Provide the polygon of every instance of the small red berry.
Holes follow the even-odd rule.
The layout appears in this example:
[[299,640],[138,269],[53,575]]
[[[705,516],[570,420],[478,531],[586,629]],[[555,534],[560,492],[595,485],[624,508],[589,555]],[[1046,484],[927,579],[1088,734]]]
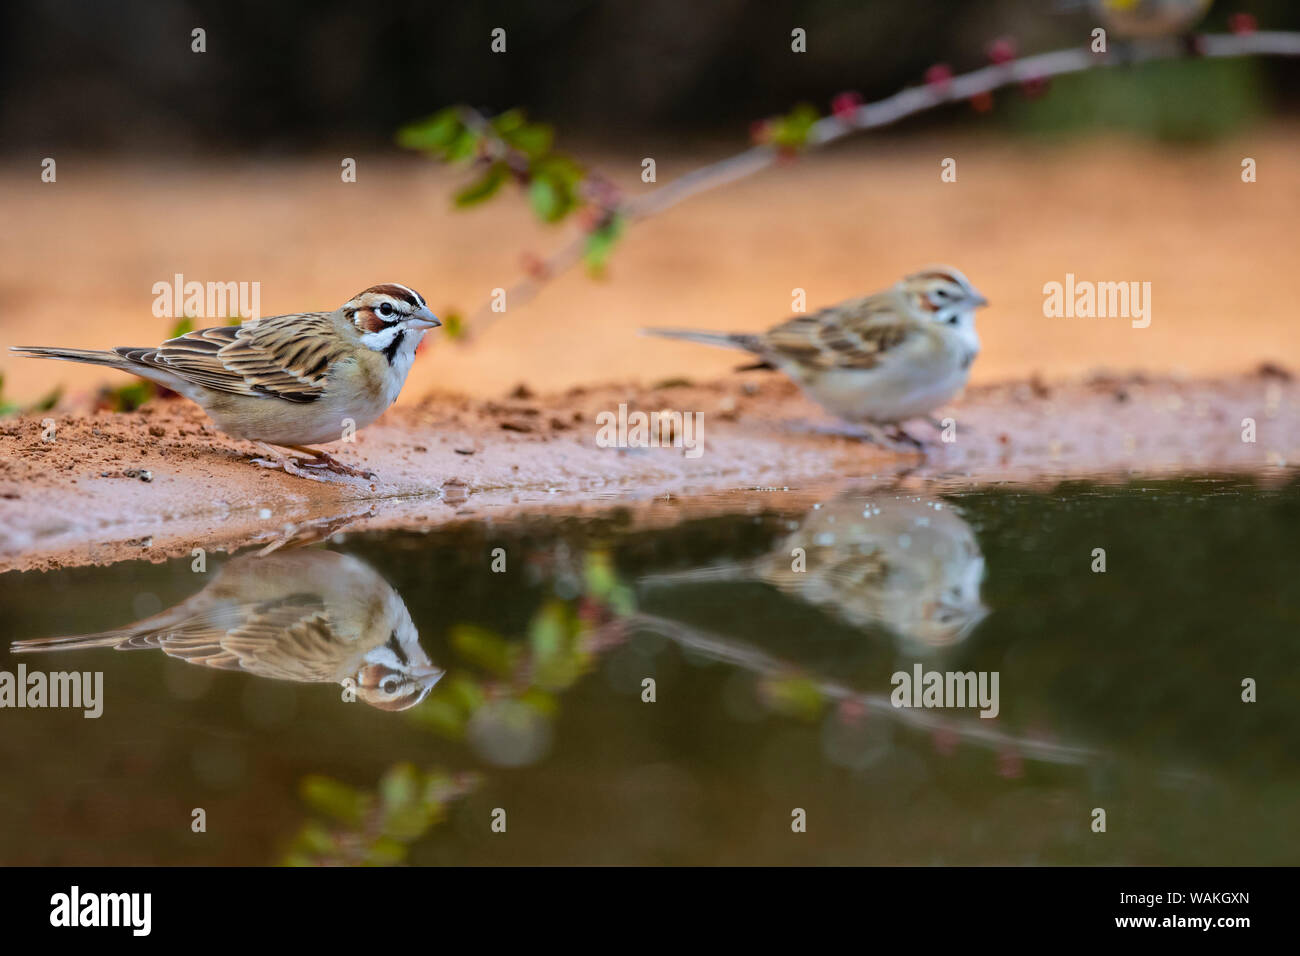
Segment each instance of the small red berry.
[[524,252],[521,256],[521,262],[523,271],[530,276],[536,279],[546,279],[548,274],[548,269],[544,261],[534,253],[528,252]]
[[1014,40],[1009,37],[999,37],[989,44],[986,52],[991,62],[996,65],[1003,65],[1010,62],[1016,58],[1017,48]]
[[750,124],[750,137],[753,142],[757,144],[764,144],[768,142],[771,136],[771,123],[767,120],[756,120]]
[[928,86],[941,88],[946,87],[950,84],[953,77],[953,72],[951,66],[941,63],[932,66],[925,72],[925,81]]
[[847,91],[834,96],[831,103],[831,111],[834,116],[843,122],[848,123],[854,120],[857,110],[863,101],[859,92]]
[[865,718],[867,711],[860,699],[853,697],[846,697],[839,703],[838,712],[843,724],[856,725]]
[[1256,32],[1258,25],[1256,17],[1249,13],[1240,12],[1232,14],[1229,18],[1229,27],[1232,33],[1239,35],[1247,35]]
[[994,105],[994,99],[992,93],[988,91],[982,91],[972,96],[970,100],[971,106],[978,112],[985,113],[991,111]]

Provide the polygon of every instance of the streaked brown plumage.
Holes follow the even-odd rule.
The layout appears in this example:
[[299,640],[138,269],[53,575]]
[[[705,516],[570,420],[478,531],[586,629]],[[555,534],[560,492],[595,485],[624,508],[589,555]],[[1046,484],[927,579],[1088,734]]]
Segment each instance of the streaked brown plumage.
[[422,700],[444,672],[432,664],[419,643],[417,631],[400,596],[378,573],[354,557],[324,550],[279,552],[263,557],[247,555],[230,559],[203,590],[175,607],[123,628],[92,635],[35,639],[13,642],[14,653],[81,650],[111,647],[118,650],[160,649],[169,656],[209,668],[240,671],[269,679],[311,683],[352,681],[358,699],[383,710],[403,710]]
[[200,404],[222,430],[233,436],[288,447],[317,456],[317,462],[277,463],[298,474],[303,466],[323,465],[347,473],[359,473],[306,445],[340,440],[349,425],[356,430],[374,421],[398,396],[425,331],[440,324],[418,293],[398,284],[384,284],[367,289],[333,312],[300,313],[251,319],[238,326],[198,329],[152,348],[120,347],[106,351],[42,347],[13,348],[18,354],[101,365],[129,372],[165,386]]

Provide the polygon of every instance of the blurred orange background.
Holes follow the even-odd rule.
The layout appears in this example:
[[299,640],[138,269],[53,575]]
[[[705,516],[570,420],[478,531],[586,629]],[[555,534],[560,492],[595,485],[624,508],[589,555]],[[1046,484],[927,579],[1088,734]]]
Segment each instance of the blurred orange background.
[[[964,270],[993,303],[978,318],[984,348],[972,380],[983,382],[1040,374],[1049,379],[1080,375],[1098,367],[1205,375],[1244,371],[1266,360],[1290,366],[1300,353],[1293,280],[1300,195],[1293,180],[1300,126],[1278,121],[1208,146],[1174,146],[1113,136],[1052,144],[969,130],[953,136],[863,137],[694,198],[629,230],[603,279],[591,279],[579,267],[549,284],[533,302],[517,305],[464,347],[434,331],[402,396],[409,403],[434,388],[494,396],[522,382],[542,392],[595,382],[709,378],[729,374],[737,354],[638,337],[647,324],[756,331],[789,316],[793,288],[806,289],[809,310],[885,286],[915,267],[943,261]],[[577,225],[541,226],[518,194],[466,211],[453,211],[450,196],[467,175],[413,155],[359,156],[355,184],[340,181],[340,156],[213,163],[107,162],[61,156],[56,184],[41,183],[37,166],[0,169],[0,199],[10,224],[0,240],[0,344],[98,347],[157,344],[174,322],[153,316],[153,284],[181,272],[187,280],[260,282],[262,314],[331,309],[368,285],[395,280],[417,288],[438,310],[469,313],[522,276],[524,254],[545,255],[576,233]],[[1044,318],[1043,283],[1064,281],[1067,271],[1084,280],[1152,282],[1151,326],[1136,330],[1123,318]],[[738,148],[735,143],[685,149],[646,139],[617,154],[567,146],[633,195],[656,187],[640,182],[641,158],[655,157],[660,184]],[[127,377],[91,367],[2,357],[6,397],[29,402],[63,381],[73,398],[101,382],[126,383]],[[1258,161],[1258,183],[1241,182],[1242,158]],[[940,182],[940,162],[957,159],[957,183]]]

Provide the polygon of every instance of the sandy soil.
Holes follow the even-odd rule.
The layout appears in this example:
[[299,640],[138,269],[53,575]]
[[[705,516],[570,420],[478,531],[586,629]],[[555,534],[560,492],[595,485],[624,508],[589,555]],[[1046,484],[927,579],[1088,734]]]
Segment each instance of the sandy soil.
[[[43,441],[41,420],[31,417],[0,422],[0,570],[173,557],[197,547],[219,550],[316,536],[338,528],[425,527],[471,518],[504,518],[540,510],[627,507],[648,517],[658,507],[697,495],[760,488],[778,493],[858,477],[909,481],[944,490],[1002,480],[1040,485],[1068,476],[1186,471],[1238,471],[1283,475],[1286,464],[1300,461],[1300,385],[1278,367],[1218,380],[1103,376],[1053,387],[1036,380],[973,387],[946,414],[958,421],[956,440],[946,444],[924,423],[911,430],[932,443],[925,457],[887,450],[824,430],[832,424],[782,377],[770,374],[735,375],[714,384],[649,388],[605,386],[538,397],[526,391],[493,401],[441,394],[393,410],[349,444],[331,446],[339,458],[378,472],[377,480],[342,477],[319,483],[250,464],[256,448],[217,433],[199,409],[182,400],[157,400],[133,414],[55,415],[55,440]],[[595,416],[622,403],[647,411],[669,408],[703,413],[703,454],[691,459],[679,448],[599,448]],[[1242,442],[1242,419],[1257,421],[1257,441]],[[715,494],[703,506],[726,506]]]
[[[253,447],[224,438],[185,402],[158,402],[126,417],[89,412],[96,387],[131,379],[92,367],[0,356],[7,398],[27,402],[64,383],[55,442],[42,442],[39,417],[0,420],[0,569],[165,556],[295,534],[348,513],[371,525],[429,523],[555,507],[596,507],[747,487],[812,485],[852,475],[890,475],[915,461],[792,424],[826,420],[779,377],[733,375],[734,353],[637,336],[645,325],[755,330],[787,317],[795,287],[806,290],[810,309],[882,286],[921,264],[946,260],[965,270],[994,303],[978,319],[983,345],[969,392],[952,410],[966,430],[954,444],[937,446],[916,476],[974,482],[1129,469],[1267,469],[1300,459],[1296,387],[1280,369],[1298,366],[1300,327],[1284,283],[1293,271],[1300,196],[1287,172],[1300,150],[1300,127],[1276,124],[1211,147],[1176,149],[1121,140],[1015,143],[974,133],[932,139],[874,138],[842,146],[693,199],[629,233],[603,282],[573,271],[460,347],[433,332],[395,408],[338,454],[379,472],[381,480],[316,484],[247,465]],[[365,286],[392,279],[416,286],[437,310],[470,310],[519,277],[523,253],[545,254],[568,234],[536,224],[519,196],[462,214],[448,209],[459,175],[412,156],[360,157],[356,184],[340,183],[338,157],[174,165],[68,156],[60,157],[58,183],[42,183],[28,167],[0,169],[0,205],[16,228],[0,231],[0,344],[107,346],[158,342],[175,320],[153,316],[153,284],[179,273],[192,280],[260,282],[262,314],[332,307]],[[677,451],[596,448],[595,415],[625,400],[641,408],[703,411],[706,452],[694,460]],[[1042,285],[1066,276],[1152,282],[1151,327],[1135,330],[1126,319],[1044,318]],[[640,190],[641,156],[655,156],[662,182],[727,151],[646,142],[601,156],[574,148],[630,191]],[[1148,370],[1143,376],[1086,378],[1096,368]],[[1242,156],[1257,159],[1259,183],[1240,182]],[[958,182],[940,183],[939,162],[957,158]],[[1240,441],[1245,416],[1260,423],[1257,443]],[[1242,375],[1266,362],[1278,372]],[[526,397],[505,398],[522,382]]]

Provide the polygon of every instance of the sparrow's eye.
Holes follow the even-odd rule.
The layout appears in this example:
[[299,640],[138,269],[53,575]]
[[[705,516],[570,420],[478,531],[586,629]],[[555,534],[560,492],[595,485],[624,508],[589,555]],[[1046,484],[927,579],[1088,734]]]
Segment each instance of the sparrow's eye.
[[383,680],[380,685],[380,690],[386,694],[395,694],[401,684],[398,679],[394,677],[388,677]]
[[383,302],[379,307],[380,314],[386,316],[392,315],[394,310],[392,305],[387,302]]

